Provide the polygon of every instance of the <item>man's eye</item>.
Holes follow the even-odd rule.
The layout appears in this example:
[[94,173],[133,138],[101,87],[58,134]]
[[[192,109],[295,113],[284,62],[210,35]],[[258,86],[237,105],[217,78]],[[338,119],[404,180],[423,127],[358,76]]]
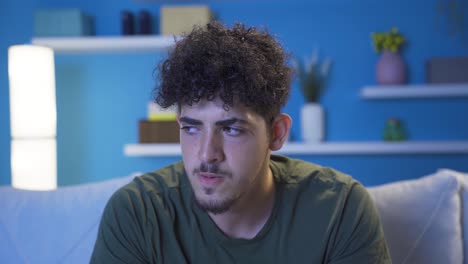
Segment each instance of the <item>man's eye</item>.
[[232,127],[225,127],[224,126],[223,131],[230,136],[237,136],[242,134],[244,130]]
[[189,134],[194,134],[198,132],[198,128],[194,126],[182,126],[181,129],[182,130],[186,133]]

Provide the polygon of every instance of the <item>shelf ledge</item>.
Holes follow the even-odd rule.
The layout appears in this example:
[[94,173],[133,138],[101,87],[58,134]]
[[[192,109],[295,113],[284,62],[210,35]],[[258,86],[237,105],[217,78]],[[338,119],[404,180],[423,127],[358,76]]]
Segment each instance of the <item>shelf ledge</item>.
[[147,51],[162,51],[170,49],[175,43],[175,37],[170,35],[160,35],[156,36],[121,36],[99,37],[92,36],[80,37],[51,37],[33,38],[31,42],[35,45],[50,47],[57,53],[75,53],[98,52],[124,52]]
[[425,98],[448,97],[464,97],[468,96],[468,83],[462,83],[458,84],[432,84],[410,85],[393,85],[371,86],[366,86],[361,89],[361,97],[365,99],[392,99],[397,98],[401,99],[414,98]]
[[[291,143],[285,144],[282,149],[273,153],[291,155],[355,155],[378,154],[384,155],[393,154],[468,154],[468,141],[417,141],[395,142],[386,142],[332,142],[312,144],[298,143]],[[127,144],[124,148],[124,155],[129,156],[181,156],[180,144]]]

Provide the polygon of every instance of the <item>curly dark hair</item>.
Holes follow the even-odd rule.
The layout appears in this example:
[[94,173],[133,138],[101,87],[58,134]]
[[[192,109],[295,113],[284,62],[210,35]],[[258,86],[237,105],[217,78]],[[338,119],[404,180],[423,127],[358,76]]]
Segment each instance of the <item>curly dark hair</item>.
[[247,27],[240,23],[236,23],[233,27],[229,28],[218,22],[212,21],[204,27],[196,27],[187,35],[178,41],[166,60],[159,65],[159,87],[154,88],[155,100],[161,107],[165,108],[175,105],[191,105],[203,99],[213,100],[218,96],[223,102],[226,110],[233,106],[235,102],[239,102],[263,117],[270,125],[286,102],[289,94],[292,69],[285,63],[289,57],[275,38],[265,30],[260,30],[254,27]]

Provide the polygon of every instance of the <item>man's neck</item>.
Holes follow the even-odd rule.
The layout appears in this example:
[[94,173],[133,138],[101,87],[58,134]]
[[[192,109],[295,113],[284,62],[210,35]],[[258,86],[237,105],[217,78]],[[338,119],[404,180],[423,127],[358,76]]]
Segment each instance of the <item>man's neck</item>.
[[221,214],[215,214],[209,213],[209,215],[216,224],[218,228],[222,230],[227,236],[234,238],[239,238],[250,239],[256,236],[267,222],[271,214],[275,201],[275,185],[271,169],[268,168],[266,178],[260,179],[250,189],[226,212]]

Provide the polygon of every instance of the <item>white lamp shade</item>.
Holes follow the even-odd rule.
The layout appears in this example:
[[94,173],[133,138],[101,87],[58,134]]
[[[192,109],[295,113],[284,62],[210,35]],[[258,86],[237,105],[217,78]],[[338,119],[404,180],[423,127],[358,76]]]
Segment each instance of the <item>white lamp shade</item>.
[[56,139],[13,139],[11,146],[12,185],[14,188],[33,190],[52,190],[57,188],[57,162]]
[[29,45],[16,45],[10,47],[8,51],[8,68],[10,92],[11,138],[33,138],[56,137],[56,104],[55,81],[54,56],[52,49],[45,47]]

